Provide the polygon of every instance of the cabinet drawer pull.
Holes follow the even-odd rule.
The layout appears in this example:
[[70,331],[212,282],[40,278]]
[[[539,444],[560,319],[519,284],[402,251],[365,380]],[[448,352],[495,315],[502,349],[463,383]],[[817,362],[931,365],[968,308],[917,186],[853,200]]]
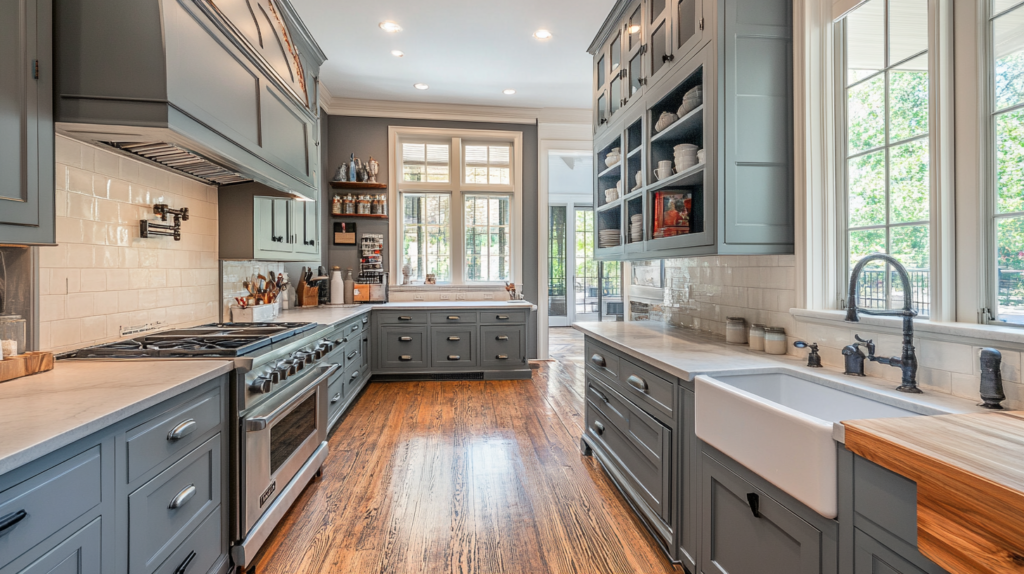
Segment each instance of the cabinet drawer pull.
[[596,388],[592,386],[591,385],[591,389],[604,403],[609,403],[609,400],[607,396]]
[[167,438],[168,441],[177,441],[190,434],[196,429],[198,425],[194,419],[188,419],[183,421],[177,425],[168,433]]
[[460,318],[459,316],[451,315],[446,318],[449,320],[457,321],[461,319]]
[[178,568],[174,571],[174,574],[185,574],[188,568],[196,557],[197,555],[195,551],[191,551],[184,561],[180,564]]
[[760,518],[759,505],[759,495],[756,493],[749,493],[745,496],[747,497],[748,504],[755,518]]
[[348,355],[347,358],[349,360],[353,359],[354,357],[358,355],[358,351],[354,351]]
[[508,341],[509,339],[509,337],[505,335],[500,335],[496,337],[496,340],[501,341]]
[[638,390],[643,392],[647,392],[648,388],[646,381],[641,378],[634,375],[630,375],[627,379],[627,383]]
[[402,355],[398,357],[400,361],[412,361],[412,356],[410,355]]
[[412,319],[412,317],[408,316],[400,316],[399,315],[398,320],[403,321],[411,321]]
[[508,355],[497,355],[496,358],[498,360],[508,360]]
[[402,342],[410,342],[414,339],[410,336],[401,336],[403,337],[399,337],[399,341]]
[[360,329],[362,327],[358,324],[351,326],[351,329],[353,333],[354,333]]
[[0,517],[0,535],[4,534],[11,528],[17,524],[27,516],[27,512],[23,510],[20,510]]
[[366,324],[368,323],[368,319],[364,317],[363,319],[362,317],[362,324]]
[[192,484],[184,488],[176,495],[172,498],[168,505],[168,509],[176,509],[180,508],[189,502],[196,494],[197,490],[194,484]]
[[333,404],[338,402],[341,398],[342,394],[340,392],[331,398],[331,403]]
[[355,379],[358,378],[359,374],[359,373],[357,370],[350,375],[350,381]]
[[456,361],[460,360],[460,355],[448,355],[448,360],[451,361]]
[[594,425],[595,430],[598,435],[602,435],[605,430],[605,429],[604,425],[600,422],[595,420]]
[[496,318],[496,320],[509,320],[509,316],[503,315],[497,315]]
[[461,340],[461,338],[457,336],[450,336],[446,339],[449,341],[453,342],[457,342]]
[[605,358],[601,355],[596,353],[591,357],[591,361],[598,366],[602,367],[606,367],[606,362]]

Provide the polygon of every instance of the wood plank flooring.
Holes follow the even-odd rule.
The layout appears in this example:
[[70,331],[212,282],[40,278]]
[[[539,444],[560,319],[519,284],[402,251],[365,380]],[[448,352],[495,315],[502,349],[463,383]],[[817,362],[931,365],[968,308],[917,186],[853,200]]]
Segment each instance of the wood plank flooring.
[[467,382],[377,383],[369,385],[329,438],[330,450],[323,477],[310,485],[264,547],[255,562],[258,574],[369,573],[577,573],[582,574],[683,572],[672,566],[593,458],[580,456],[578,447],[583,425],[583,371],[573,363],[544,362],[529,381]]

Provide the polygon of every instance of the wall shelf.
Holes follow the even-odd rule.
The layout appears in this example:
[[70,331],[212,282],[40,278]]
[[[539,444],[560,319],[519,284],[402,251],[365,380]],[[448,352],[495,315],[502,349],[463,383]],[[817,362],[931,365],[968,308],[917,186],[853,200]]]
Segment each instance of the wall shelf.
[[330,187],[337,189],[357,189],[368,190],[372,189],[377,190],[383,190],[388,188],[388,184],[384,183],[350,182],[343,181],[330,181]]
[[384,219],[388,219],[390,215],[384,214],[339,214],[331,213],[331,216],[335,218],[361,218]]
[[661,131],[651,137],[651,143],[677,142],[681,140],[688,139],[700,134],[703,130],[703,113],[704,105],[702,104]]
[[655,191],[672,186],[690,186],[702,184],[705,166],[706,164],[702,163],[688,169],[652,184],[647,187],[648,191]]

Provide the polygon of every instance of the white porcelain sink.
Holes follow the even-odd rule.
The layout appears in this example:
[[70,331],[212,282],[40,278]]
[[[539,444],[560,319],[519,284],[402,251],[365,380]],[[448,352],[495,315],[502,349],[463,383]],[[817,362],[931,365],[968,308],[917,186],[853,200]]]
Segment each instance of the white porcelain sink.
[[827,518],[837,517],[837,456],[833,433],[833,424],[845,420],[920,416],[914,412],[824,385],[798,371],[776,368],[753,374],[711,377],[702,375],[695,378],[696,417],[695,422],[697,436]]

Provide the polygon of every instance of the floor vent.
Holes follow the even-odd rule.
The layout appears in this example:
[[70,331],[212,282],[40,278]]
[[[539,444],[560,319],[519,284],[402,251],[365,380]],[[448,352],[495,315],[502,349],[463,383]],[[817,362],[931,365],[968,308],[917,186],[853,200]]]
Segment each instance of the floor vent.
[[225,185],[250,182],[251,179],[217,164],[198,155],[172,144],[161,142],[142,143],[132,142],[102,142],[107,145],[160,164],[169,168],[186,173],[215,185]]

